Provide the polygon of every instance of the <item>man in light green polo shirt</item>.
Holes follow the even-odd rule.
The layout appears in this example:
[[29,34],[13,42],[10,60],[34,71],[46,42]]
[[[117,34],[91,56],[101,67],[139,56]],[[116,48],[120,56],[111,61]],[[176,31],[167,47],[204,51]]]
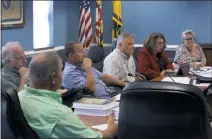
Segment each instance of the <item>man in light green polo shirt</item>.
[[33,57],[30,63],[29,68],[29,84],[26,84],[23,91],[19,92],[18,94],[22,110],[27,121],[31,128],[37,133],[40,138],[109,138],[113,137],[116,133],[118,128],[116,122],[115,124],[110,116],[108,123],[108,129],[104,131],[97,132],[84,125],[80,120],[73,112],[70,108],[62,104],[62,99],[60,94],[56,93],[56,90],[61,87],[62,75],[62,61],[60,57],[56,53],[52,52],[48,52],[46,53],[40,54]]

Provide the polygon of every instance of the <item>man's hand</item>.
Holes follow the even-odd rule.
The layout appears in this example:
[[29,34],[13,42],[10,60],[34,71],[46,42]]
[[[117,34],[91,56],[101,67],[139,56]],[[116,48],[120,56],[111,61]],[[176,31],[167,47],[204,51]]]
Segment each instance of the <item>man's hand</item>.
[[62,95],[63,94],[67,92],[69,90],[65,89],[58,89],[57,92]]
[[166,69],[168,70],[163,70],[160,74],[162,77],[165,73],[169,73],[174,71],[171,69]]
[[170,73],[174,71],[172,69],[168,69],[164,71]]
[[118,131],[118,124],[116,123],[115,122],[113,119],[112,115],[109,115],[108,123],[108,127],[105,131],[101,131],[103,138],[113,138],[115,135],[116,137],[116,135]]
[[28,68],[24,67],[22,67],[19,69],[19,73],[21,77],[21,78],[25,79],[29,79],[28,78],[29,71]]
[[92,63],[91,59],[87,58],[84,58],[83,60],[82,67],[84,68],[86,75],[86,83],[85,87],[89,90],[94,93],[96,92],[95,83],[95,82],[92,69]]
[[108,124],[108,129],[111,133],[113,136],[117,134],[118,130],[118,125],[113,118],[113,116],[111,115],[109,115]]
[[21,78],[20,79],[20,84],[18,89],[17,87],[17,92],[18,92],[24,89],[24,85],[26,84],[28,80],[28,76],[29,72],[28,68],[24,67],[22,67],[19,69],[19,73]]
[[84,58],[83,61],[83,66],[86,70],[87,69],[91,68],[92,64],[92,63],[91,59],[87,58]]
[[122,86],[123,87],[127,85],[126,82],[124,82],[115,77],[112,76],[108,74],[103,73],[102,79],[104,83],[105,83],[109,85],[115,85]]

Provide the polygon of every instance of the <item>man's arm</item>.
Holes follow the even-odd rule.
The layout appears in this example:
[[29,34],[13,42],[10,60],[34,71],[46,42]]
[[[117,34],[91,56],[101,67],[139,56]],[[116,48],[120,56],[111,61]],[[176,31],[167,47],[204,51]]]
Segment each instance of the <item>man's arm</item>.
[[[103,73],[112,75],[113,77],[120,78],[120,70],[121,70],[117,61],[113,59],[112,60],[110,59],[109,58],[106,62],[105,60],[104,63]],[[107,61],[109,60],[111,61]]]
[[74,114],[72,110],[67,108],[63,114],[61,116],[57,123],[54,127],[51,133],[52,133],[50,137],[53,138],[92,138],[112,138],[117,134],[118,128],[118,124],[113,120],[112,115],[109,116],[108,123],[108,128],[104,131],[95,131],[88,127],[80,120],[78,116]]
[[107,74],[102,74],[102,81],[103,79],[104,83],[108,84],[113,85],[125,86],[126,84],[127,83],[120,80],[117,78],[111,76]]
[[106,124],[108,124],[108,128],[106,130],[102,131],[101,130],[102,137],[106,139],[109,138],[114,138],[116,135],[118,131],[118,124],[116,123],[115,122],[113,119],[112,115],[109,115],[108,123]]
[[19,92],[23,90],[24,90],[24,86],[27,82],[28,81],[25,77],[21,77],[20,80],[20,84],[18,88],[17,87],[17,92]]
[[85,70],[86,74],[86,83],[85,87],[91,91],[94,92],[96,91],[94,78],[92,68],[92,63],[90,59],[86,58],[84,58],[83,61],[83,66]]
[[86,82],[85,87],[89,90],[93,92],[95,92],[96,91],[94,78],[91,66],[90,68],[85,68],[86,76]]
[[65,113],[62,113],[60,119],[59,117],[58,121],[51,132],[51,136],[48,137],[51,138],[102,138],[103,134],[102,136],[101,132],[97,132],[88,127],[79,119],[77,115],[74,114],[71,110],[72,109],[67,108]]
[[24,89],[24,85],[26,84],[28,80],[28,76],[29,72],[27,68],[26,67],[22,67],[19,69],[20,79],[20,84],[18,88],[17,87],[17,92],[18,92]]
[[94,93],[95,91],[95,85],[93,90],[93,87],[94,81],[92,81],[93,79],[92,71],[89,70],[91,69],[87,69],[85,72],[86,76],[84,76],[82,75],[82,71],[76,70],[72,70],[70,71],[66,74],[65,75],[63,79],[63,87],[64,87],[70,90],[74,88],[87,88],[90,92]]

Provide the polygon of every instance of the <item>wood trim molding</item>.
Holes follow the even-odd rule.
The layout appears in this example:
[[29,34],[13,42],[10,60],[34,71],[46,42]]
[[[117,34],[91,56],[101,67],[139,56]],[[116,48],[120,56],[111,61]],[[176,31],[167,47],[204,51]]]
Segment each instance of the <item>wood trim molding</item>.
[[207,66],[212,66],[212,44],[210,43],[206,43],[208,44],[199,44],[202,48],[204,53],[207,60]]

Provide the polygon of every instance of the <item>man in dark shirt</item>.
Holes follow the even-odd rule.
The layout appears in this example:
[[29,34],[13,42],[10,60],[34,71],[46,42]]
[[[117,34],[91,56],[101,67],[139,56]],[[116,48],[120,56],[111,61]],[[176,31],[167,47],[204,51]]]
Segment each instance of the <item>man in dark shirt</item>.
[[25,66],[26,60],[24,52],[24,50],[18,42],[8,42],[2,49],[2,59],[3,67],[1,73],[2,80],[2,84],[8,84],[18,92],[22,90],[23,90],[24,86],[27,81],[28,77],[28,70]]

